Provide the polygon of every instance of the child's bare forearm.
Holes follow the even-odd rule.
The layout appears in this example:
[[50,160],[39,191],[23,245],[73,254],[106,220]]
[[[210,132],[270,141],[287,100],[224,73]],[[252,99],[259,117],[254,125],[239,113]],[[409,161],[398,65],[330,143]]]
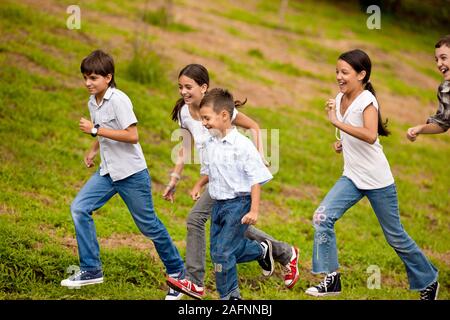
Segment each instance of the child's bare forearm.
[[205,175],[203,176],[197,181],[196,186],[199,186],[197,187],[201,188],[206,185],[209,181],[209,176]]
[[257,213],[259,212],[260,197],[261,187],[259,184],[256,184],[251,187],[251,206],[250,211]]
[[436,134],[445,132],[445,130],[437,124],[435,123],[427,123],[429,124],[425,124],[418,126],[419,128],[418,134]]

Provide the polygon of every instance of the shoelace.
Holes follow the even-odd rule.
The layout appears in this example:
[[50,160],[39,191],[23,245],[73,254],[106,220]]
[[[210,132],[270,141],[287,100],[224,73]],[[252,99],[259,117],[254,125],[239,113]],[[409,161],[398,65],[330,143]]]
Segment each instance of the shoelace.
[[81,270],[79,271],[71,277],[72,279],[72,280],[77,278],[80,277],[82,277],[80,276],[87,272],[88,271],[82,270]]
[[425,289],[420,292],[420,299],[423,300],[428,300],[430,297],[431,292],[432,294],[433,289],[431,288],[427,288]]
[[326,291],[327,291],[328,285],[331,284],[334,278],[334,276],[332,275],[326,275],[324,279],[317,287],[319,290],[324,289]]

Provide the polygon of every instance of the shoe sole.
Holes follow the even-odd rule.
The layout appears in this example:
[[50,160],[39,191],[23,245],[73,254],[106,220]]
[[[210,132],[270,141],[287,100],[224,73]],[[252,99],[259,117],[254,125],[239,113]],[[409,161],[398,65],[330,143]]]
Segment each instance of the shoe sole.
[[61,283],[61,286],[68,287],[77,287],[89,285],[103,283],[103,278],[100,278],[96,279],[80,281],[72,281],[69,283],[64,283],[64,279]]
[[293,288],[295,284],[296,284],[299,279],[299,275],[298,262],[298,256],[299,252],[298,248],[295,248],[295,252],[297,259],[296,268],[297,272],[296,276],[293,281],[289,284],[286,284],[285,282],[286,287],[289,289]]
[[169,295],[171,296],[167,295],[165,299],[165,300],[172,301],[181,300],[184,295],[183,293],[176,291],[180,294],[179,295],[175,297],[176,296]]
[[197,294],[187,290],[183,287],[179,287],[174,283],[173,283],[171,279],[167,279],[166,282],[169,287],[176,291],[180,292],[189,296],[193,298],[198,300],[202,300],[202,297],[204,297]]
[[270,241],[266,241],[266,242],[268,245],[268,249],[271,265],[271,270],[269,271],[263,270],[262,272],[264,276],[269,277],[273,274],[274,270],[274,266],[273,251],[272,242]]
[[324,293],[305,291],[306,294],[312,296],[317,297],[334,296],[338,295],[342,292],[328,292]]

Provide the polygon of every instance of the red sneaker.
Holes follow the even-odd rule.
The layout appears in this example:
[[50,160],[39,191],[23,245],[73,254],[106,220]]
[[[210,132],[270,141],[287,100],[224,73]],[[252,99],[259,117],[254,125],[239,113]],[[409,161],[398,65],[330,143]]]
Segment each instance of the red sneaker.
[[299,278],[298,261],[298,252],[299,252],[298,248],[292,247],[293,254],[291,260],[289,264],[285,266],[283,266],[284,275],[284,279],[286,287],[290,289],[295,285]]
[[181,292],[191,297],[199,300],[203,298],[204,294],[204,288],[196,285],[190,281],[186,279],[177,279],[169,277],[168,277],[166,281],[169,287],[179,292]]

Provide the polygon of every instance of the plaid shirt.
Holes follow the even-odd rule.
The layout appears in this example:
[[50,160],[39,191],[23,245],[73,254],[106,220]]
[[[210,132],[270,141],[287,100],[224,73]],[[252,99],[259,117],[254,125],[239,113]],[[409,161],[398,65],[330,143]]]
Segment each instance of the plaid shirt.
[[446,131],[450,128],[450,81],[444,81],[439,87],[437,97],[438,95],[439,106],[436,114],[428,118],[427,123],[435,123],[439,126]]

